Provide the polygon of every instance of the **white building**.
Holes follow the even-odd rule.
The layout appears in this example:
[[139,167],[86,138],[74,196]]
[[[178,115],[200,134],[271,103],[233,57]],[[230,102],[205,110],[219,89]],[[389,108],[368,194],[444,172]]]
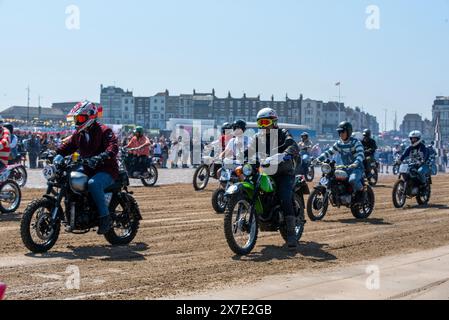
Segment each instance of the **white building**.
[[134,100],[133,93],[114,86],[105,87],[104,88],[102,84],[101,89],[100,103],[103,107],[103,111],[104,113],[103,118],[103,122],[111,125],[113,124],[130,125],[134,124],[135,120],[134,111]]
[[301,115],[301,124],[309,127],[320,135],[323,131],[323,102],[309,99],[302,100]]
[[154,96],[150,98],[150,128],[153,129],[158,129],[162,130],[166,128],[165,122],[166,106],[167,96],[166,98],[166,93],[159,93]]

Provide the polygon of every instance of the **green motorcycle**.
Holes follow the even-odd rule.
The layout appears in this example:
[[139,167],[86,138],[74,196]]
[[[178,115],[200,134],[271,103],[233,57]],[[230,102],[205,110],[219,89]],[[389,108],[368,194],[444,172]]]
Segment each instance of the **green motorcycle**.
[[[287,229],[279,198],[276,193],[277,187],[275,181],[264,170],[266,166],[262,167],[255,165],[248,164],[236,168],[236,174],[242,178],[243,182],[232,185],[227,189],[225,194],[227,202],[224,223],[224,231],[227,242],[231,250],[238,255],[249,255],[255,246],[257,241],[259,230],[263,232],[275,232],[279,231],[284,240],[287,241]],[[297,176],[294,188],[294,196],[293,203],[295,211],[296,221],[296,238],[298,242],[301,238],[304,230],[305,221],[304,212],[304,194],[311,194],[304,176]]]

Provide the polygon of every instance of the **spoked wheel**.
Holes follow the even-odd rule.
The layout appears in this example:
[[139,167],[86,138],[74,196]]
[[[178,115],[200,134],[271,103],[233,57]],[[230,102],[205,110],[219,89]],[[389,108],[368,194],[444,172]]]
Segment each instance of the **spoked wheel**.
[[19,207],[21,202],[21,191],[19,186],[16,182],[11,180],[8,180],[0,185],[0,212],[5,213],[12,213],[16,211]]
[[150,165],[148,169],[147,168],[148,174],[147,172],[148,176],[147,178],[142,178],[141,180],[144,186],[147,187],[152,187],[157,183],[158,179],[158,171],[155,165]]
[[224,222],[224,231],[227,242],[231,250],[238,255],[248,255],[254,248],[257,241],[258,233],[258,224],[257,217],[252,214],[252,209],[249,201],[242,196],[238,196],[230,200],[230,202],[227,207]]
[[314,166],[309,166],[308,169],[307,174],[305,176],[307,182],[312,182],[314,180],[315,174],[315,170]]
[[[306,221],[305,220],[305,215],[303,203],[298,195],[295,195],[294,200],[294,206],[296,221],[295,233],[296,237],[296,241],[299,242],[303,234]],[[281,226],[280,231],[281,235],[285,242],[287,242],[287,228],[285,223]]]
[[378,174],[377,170],[373,169],[372,169],[369,175],[368,180],[369,185],[373,187],[377,185],[378,181]]
[[356,204],[351,207],[351,211],[353,215],[356,219],[366,219],[371,215],[374,210],[375,202],[375,197],[373,189],[369,186],[367,186],[365,191],[365,199],[363,204]]
[[395,183],[392,194],[393,203],[395,207],[395,208],[399,209],[404,207],[407,199],[405,183],[403,180],[399,180]]
[[109,207],[113,221],[113,225],[110,231],[105,236],[106,240],[112,245],[127,245],[133,241],[137,234],[140,222],[140,210],[137,203],[134,198],[127,194],[126,199],[125,199],[114,196]]
[[315,189],[309,197],[307,207],[307,213],[311,221],[321,221],[325,216],[327,212],[328,208],[328,197],[325,191],[320,189]]
[[193,179],[193,184],[194,188],[196,191],[200,191],[204,190],[207,186],[209,181],[210,175],[210,167],[207,165],[203,165],[199,167],[196,169]]
[[60,231],[60,221],[52,224],[51,217],[54,206],[52,201],[48,199],[42,199],[40,200],[34,201],[28,205],[23,215],[21,223],[21,237],[24,244],[32,253],[44,253],[50,250],[56,244]]
[[424,191],[420,192],[420,193],[416,198],[418,204],[421,205],[427,205],[430,200],[431,194],[431,188],[430,184],[426,186]]
[[225,212],[226,207],[227,203],[225,195],[226,191],[222,188],[218,188],[220,189],[215,190],[212,196],[212,205],[217,214],[221,214]]
[[11,177],[19,186],[21,188],[25,187],[25,186],[27,182],[27,172],[25,168],[26,167],[21,166],[20,167],[14,168],[11,173]]

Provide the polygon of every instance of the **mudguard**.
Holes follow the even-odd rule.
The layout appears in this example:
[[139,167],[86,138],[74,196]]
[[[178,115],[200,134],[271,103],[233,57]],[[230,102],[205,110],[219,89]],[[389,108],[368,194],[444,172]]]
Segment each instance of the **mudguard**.
[[[228,197],[233,197],[242,194],[250,200],[251,200],[251,202],[254,197],[255,186],[252,184],[248,182],[243,182],[232,185],[226,191],[225,196]],[[257,197],[255,205],[256,213],[259,214],[263,214],[263,206],[261,202],[259,197]]]

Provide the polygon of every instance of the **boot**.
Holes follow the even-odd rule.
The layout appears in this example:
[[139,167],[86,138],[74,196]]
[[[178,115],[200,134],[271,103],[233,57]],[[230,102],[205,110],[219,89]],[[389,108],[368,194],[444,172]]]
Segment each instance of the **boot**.
[[285,219],[287,231],[287,245],[289,250],[296,250],[298,245],[298,243],[296,237],[296,217],[292,216],[286,216]]
[[110,216],[108,215],[109,216],[101,217],[99,223],[99,228],[97,234],[99,235],[103,235],[109,232],[112,227],[112,222]]

